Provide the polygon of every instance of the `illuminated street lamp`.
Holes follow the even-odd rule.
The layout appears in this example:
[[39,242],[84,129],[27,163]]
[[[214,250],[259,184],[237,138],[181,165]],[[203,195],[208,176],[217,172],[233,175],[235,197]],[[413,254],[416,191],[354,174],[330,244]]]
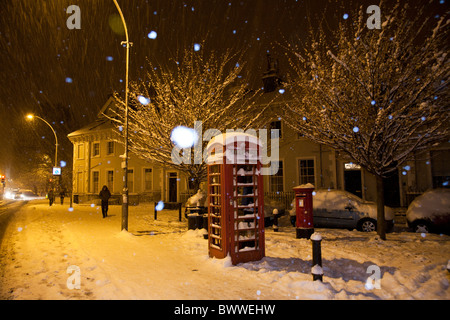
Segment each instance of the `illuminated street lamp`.
[[58,143],[57,136],[55,131],[53,128],[47,121],[40,117],[32,114],[29,114],[25,117],[29,120],[33,120],[35,118],[39,119],[46,123],[51,129],[54,135],[55,139],[55,167],[57,167],[57,161]]
[[123,179],[124,183],[123,188],[122,214],[122,230],[128,230],[128,90],[129,92],[128,85],[129,61],[129,53],[132,42],[129,41],[127,26],[121,9],[119,5],[116,0],[113,0],[122,20],[126,37],[126,41],[122,41],[122,45],[126,44],[126,64],[125,97],[125,147],[124,145],[125,151],[123,156],[123,163],[124,175]]

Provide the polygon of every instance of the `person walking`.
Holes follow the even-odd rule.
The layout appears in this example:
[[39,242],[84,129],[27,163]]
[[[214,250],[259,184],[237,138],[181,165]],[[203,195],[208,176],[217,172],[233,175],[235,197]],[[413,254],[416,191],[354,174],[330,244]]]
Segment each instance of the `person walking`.
[[100,200],[101,198],[101,203],[103,218],[107,217],[108,207],[108,201],[111,196],[111,194],[109,190],[105,184],[99,194]]
[[63,205],[65,194],[64,190],[62,189],[60,192],[60,197],[61,205]]
[[48,194],[49,206],[52,206],[54,199],[54,194],[53,189],[49,189]]

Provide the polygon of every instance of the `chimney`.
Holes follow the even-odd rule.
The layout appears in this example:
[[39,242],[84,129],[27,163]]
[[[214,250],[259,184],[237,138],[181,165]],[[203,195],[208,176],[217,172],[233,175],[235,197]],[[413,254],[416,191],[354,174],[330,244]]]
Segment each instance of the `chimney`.
[[278,86],[280,85],[282,81],[278,75],[279,71],[278,64],[278,60],[275,60],[271,58],[270,54],[267,54],[267,71],[263,73],[263,78],[262,78],[264,86],[264,92],[266,93],[275,91]]

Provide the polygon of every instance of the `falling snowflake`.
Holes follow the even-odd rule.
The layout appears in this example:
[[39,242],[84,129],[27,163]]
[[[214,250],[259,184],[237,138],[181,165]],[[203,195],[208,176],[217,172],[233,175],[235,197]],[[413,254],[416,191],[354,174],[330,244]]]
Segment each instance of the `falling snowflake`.
[[138,97],[139,102],[143,105],[145,105],[149,104],[151,100],[150,99],[140,95]]
[[159,201],[156,206],[155,209],[156,211],[160,211],[164,209],[164,203],[163,201]]

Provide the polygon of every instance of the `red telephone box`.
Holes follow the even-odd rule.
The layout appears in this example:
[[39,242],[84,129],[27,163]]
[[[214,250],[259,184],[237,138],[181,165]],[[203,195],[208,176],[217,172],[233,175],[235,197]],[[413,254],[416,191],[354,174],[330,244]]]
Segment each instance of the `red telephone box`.
[[301,185],[294,188],[295,196],[296,220],[296,238],[305,238],[309,239],[314,232],[313,221],[313,197],[312,193],[314,190],[314,186],[311,184],[304,184],[306,185]]
[[243,133],[226,133],[212,138],[207,147],[208,189],[208,249],[210,257],[224,258],[230,255],[233,264],[259,260],[265,255],[264,223],[263,177],[261,173],[260,151],[261,143],[257,137]]

